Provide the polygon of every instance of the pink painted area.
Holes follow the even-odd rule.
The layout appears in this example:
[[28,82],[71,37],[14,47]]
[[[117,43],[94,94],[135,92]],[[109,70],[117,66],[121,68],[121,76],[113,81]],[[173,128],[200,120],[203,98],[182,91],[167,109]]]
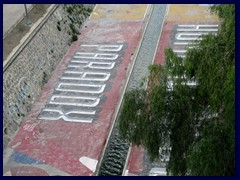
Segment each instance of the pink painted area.
[[[106,142],[115,109],[122,91],[122,89],[127,77],[126,71],[131,62],[131,57],[135,50],[139,42],[142,31],[142,22],[98,22],[98,23],[89,21],[81,31],[81,34],[78,41],[72,44],[72,45],[57,67],[48,83],[44,86],[39,96],[36,100],[26,120],[21,126],[13,141],[10,143],[9,148],[13,149],[28,156],[69,174],[74,175],[81,175],[86,176],[91,175],[94,173],[79,161],[80,157],[85,156],[97,160],[99,160],[102,150]],[[114,68],[118,74],[111,80],[111,89],[105,92],[106,100],[101,106],[101,111],[97,120],[90,124],[84,123],[68,122],[61,120],[49,121],[51,120],[37,120],[37,117],[46,103],[48,99],[54,91],[54,87],[58,82],[72,57],[82,43],[126,43],[127,47],[124,51],[124,56],[120,59],[121,63]],[[18,169],[18,175],[25,175],[25,171],[20,170],[21,165]]]
[[160,39],[158,48],[157,49],[156,55],[154,60],[154,64],[159,64],[164,65],[165,61],[164,49],[169,48],[170,38],[172,31],[174,25],[176,25],[176,23],[165,22],[164,25]]
[[49,176],[49,174],[45,171],[39,168],[26,166],[23,166],[19,167],[15,167],[11,169],[11,175],[14,176]]
[[[168,47],[169,47],[170,42],[170,38],[174,25],[176,25],[176,22],[174,23],[165,22],[162,33],[160,38],[159,45],[157,49],[156,55],[155,57],[154,64],[159,64],[164,65],[165,61],[164,56],[164,49]],[[132,146],[127,166],[127,170],[128,170],[130,174],[139,175],[140,172],[144,170],[143,164],[144,148],[139,148],[136,146]]]
[[219,24],[219,22],[191,22],[193,21],[187,22],[188,21],[184,22],[183,21],[181,22],[172,21],[170,22],[166,21],[164,24],[164,25],[160,39],[158,48],[157,49],[156,55],[155,57],[154,64],[159,64],[164,65],[165,63],[165,57],[164,50],[171,47],[171,37],[173,34],[174,25],[175,26],[176,26],[180,24],[214,24]]
[[132,174],[139,175],[140,172],[144,170],[143,164],[144,148],[135,146],[132,146],[129,159],[128,162],[127,168],[128,172]]
[[[164,50],[171,47],[173,42],[171,42],[171,37],[173,37],[174,33],[173,31],[175,26],[181,24],[219,24],[219,22],[200,22],[202,23],[196,22],[165,22],[164,25],[162,33],[160,38],[159,45],[157,48],[157,50],[155,58],[153,63],[155,64],[159,64],[164,65],[165,63],[165,59]],[[136,174],[134,175],[139,175],[140,172],[144,170],[143,163],[144,163],[143,160],[144,150],[145,149],[141,148],[140,149],[135,146],[133,146],[130,153],[129,158],[129,160],[127,166],[127,170],[129,170],[129,173]]]

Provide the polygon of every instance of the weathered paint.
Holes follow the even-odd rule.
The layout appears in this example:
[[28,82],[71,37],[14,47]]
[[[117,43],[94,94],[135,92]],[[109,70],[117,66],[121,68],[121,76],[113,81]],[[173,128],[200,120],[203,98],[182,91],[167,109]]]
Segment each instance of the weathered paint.
[[[99,159],[107,138],[116,105],[121,94],[121,91],[127,77],[127,70],[130,65],[132,57],[135,51],[141,36],[143,21],[132,22],[128,21],[98,21],[90,20],[85,23],[78,40],[72,44],[68,52],[63,58],[57,67],[52,76],[39,95],[25,121],[21,126],[15,137],[9,145],[7,152],[15,151],[15,153],[11,155],[8,162],[5,166],[5,173],[15,175],[81,175],[86,176],[93,175],[97,162]],[[71,122],[65,121],[61,118],[51,121],[44,119],[38,119],[38,117],[44,107],[48,108],[47,102],[51,101],[52,96],[55,92],[57,88],[62,88],[59,85],[60,80],[75,55],[81,49],[80,45],[84,45],[88,48],[88,44],[101,45],[100,49],[105,53],[110,53],[107,49],[110,44],[124,44],[123,49],[120,54],[111,71],[109,79],[106,79],[106,86],[100,96],[101,100],[96,107],[97,115],[95,121],[91,123]],[[102,69],[91,69],[95,72],[102,72]],[[96,84],[96,82],[89,80],[90,84]],[[118,50],[115,46],[111,51]],[[98,58],[93,60],[99,62]],[[68,111],[72,109],[64,109]]]
[[[180,54],[185,51],[186,46],[189,42],[192,37],[197,38],[196,33],[202,33],[211,32],[216,33],[216,29],[218,29],[219,21],[217,16],[211,15],[208,10],[208,6],[196,5],[169,5],[169,11],[166,18],[161,35],[155,58],[153,62],[154,64],[158,64],[165,65],[165,59],[164,50],[167,48],[174,48],[176,53],[177,51]],[[144,169],[144,157],[148,153],[143,148],[139,148],[135,146],[133,146],[130,153],[128,162],[127,162],[125,175],[131,176],[134,175],[140,175],[141,172],[144,172],[145,175],[150,175],[150,171],[154,174],[154,170],[162,166],[158,165],[150,170],[150,169]],[[183,33],[182,32],[187,33],[192,33],[193,36],[188,36],[188,39],[181,39],[181,34],[180,35],[180,41],[179,38],[179,33]],[[156,170],[155,175],[160,174]],[[207,26],[205,27],[201,25]]]
[[197,4],[174,4],[170,5],[166,20],[167,21],[175,21],[179,22],[182,21],[186,21],[191,22],[189,21],[206,22],[215,22],[219,20],[218,17],[218,16],[211,14],[211,13],[208,6],[204,6]]
[[95,20],[102,19],[121,20],[143,20],[144,16],[145,18],[146,10],[148,5],[146,4],[127,4],[129,5],[123,4],[119,5],[113,4],[112,5],[98,4],[94,10],[90,18]]
[[83,164],[93,172],[95,172],[98,161],[94,159],[93,159],[83,156],[84,157],[80,157],[79,160],[82,164]]
[[[184,50],[186,45],[185,43],[190,40],[182,41],[184,40],[176,41],[176,36],[178,33],[177,29],[183,29],[181,28],[177,28],[179,25],[182,26],[190,25],[194,27],[200,26],[203,25],[213,25],[211,29],[210,30],[212,31],[203,31],[199,31],[200,33],[211,32],[216,33],[216,31],[214,30],[218,29],[219,22],[218,21],[214,22],[174,22],[168,21],[170,22],[165,22],[162,33],[160,38],[160,42],[158,48],[157,46],[157,50],[154,62],[156,64],[160,64],[164,65],[165,63],[165,59],[164,50],[167,48],[174,48],[175,51],[180,50]],[[190,29],[186,28],[185,29],[185,30],[181,32],[188,33],[188,32],[192,33],[197,33],[197,31],[188,31]],[[183,44],[180,43],[182,42]],[[184,49],[183,47],[184,45]]]
[[[39,119],[52,120],[57,120],[62,119],[66,121],[73,122],[79,122],[92,123],[94,119],[97,120],[97,114],[96,112],[99,108],[99,103],[104,99],[103,92],[105,91],[105,87],[111,86],[111,83],[108,81],[113,73],[115,69],[112,63],[110,69],[108,65],[106,69],[105,64],[109,62],[116,64],[120,64],[121,58],[120,54],[123,54],[122,50],[123,46],[122,44],[115,44],[111,45],[99,44],[100,45],[92,44],[81,44],[78,51],[75,54],[61,77],[57,86],[49,101],[44,108],[38,117]],[[72,63],[77,62],[78,64],[73,66]],[[100,64],[104,66],[95,66]]]
[[127,173],[124,175],[128,176],[132,176],[134,175],[138,176],[140,172],[144,170],[143,161],[144,152],[144,148],[135,146],[132,146],[131,149],[130,156],[128,160],[128,164],[126,169]]

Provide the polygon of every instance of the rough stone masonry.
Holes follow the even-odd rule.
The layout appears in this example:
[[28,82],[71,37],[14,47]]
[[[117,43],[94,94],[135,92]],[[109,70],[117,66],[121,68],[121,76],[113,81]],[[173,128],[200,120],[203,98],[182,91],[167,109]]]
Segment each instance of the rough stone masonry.
[[[3,95],[4,99],[3,110],[4,108],[3,117],[4,119],[3,136],[4,151],[8,144],[13,137],[27,114],[30,110],[33,103],[40,92],[43,86],[51,76],[55,68],[67,51],[71,43],[71,29],[69,26],[71,23],[67,9],[65,5],[56,5],[58,6],[27,45],[24,48],[21,53],[17,56],[9,67],[5,71],[3,77]],[[86,16],[81,16],[82,21],[86,20]],[[78,31],[81,27],[75,25]]]

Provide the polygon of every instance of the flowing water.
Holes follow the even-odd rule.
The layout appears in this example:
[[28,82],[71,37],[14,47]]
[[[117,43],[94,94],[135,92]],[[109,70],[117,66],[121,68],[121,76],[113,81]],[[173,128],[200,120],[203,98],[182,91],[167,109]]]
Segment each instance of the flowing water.
[[[148,67],[152,62],[158,41],[162,26],[167,5],[155,4],[157,5],[153,5],[152,13],[151,13],[149,21],[147,25],[143,40],[140,47],[137,57],[129,82],[127,86],[127,91],[140,86],[142,79],[148,75]],[[126,159],[129,148],[129,144],[125,140],[120,137],[119,132],[118,124],[119,118],[117,117],[115,126],[110,137],[109,142],[106,149],[98,175],[103,176],[121,176],[122,174]]]

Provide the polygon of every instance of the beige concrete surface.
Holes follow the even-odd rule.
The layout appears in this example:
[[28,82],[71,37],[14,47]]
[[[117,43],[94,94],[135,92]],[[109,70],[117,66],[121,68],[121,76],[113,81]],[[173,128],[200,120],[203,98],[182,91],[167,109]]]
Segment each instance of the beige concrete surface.
[[[21,19],[25,16],[25,11],[24,4],[3,4],[3,35],[13,26]],[[27,4],[27,9],[29,10],[32,6],[34,4]]]

